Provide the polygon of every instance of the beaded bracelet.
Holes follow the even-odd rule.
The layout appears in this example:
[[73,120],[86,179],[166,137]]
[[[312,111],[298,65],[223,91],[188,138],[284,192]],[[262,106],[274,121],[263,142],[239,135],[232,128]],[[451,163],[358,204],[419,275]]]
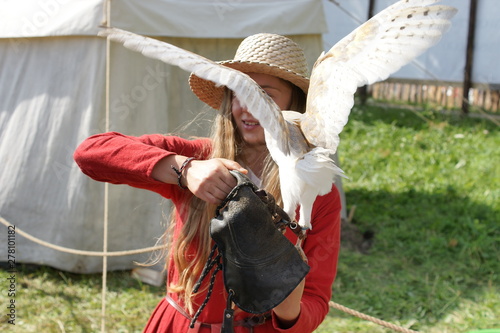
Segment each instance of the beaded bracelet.
[[171,166],[171,167],[175,172],[177,175],[178,186],[183,189],[187,189],[187,186],[182,185],[181,179],[182,175],[182,173],[188,164],[193,160],[195,160],[195,158],[194,157],[190,157],[185,160],[179,169],[178,169],[172,165]]

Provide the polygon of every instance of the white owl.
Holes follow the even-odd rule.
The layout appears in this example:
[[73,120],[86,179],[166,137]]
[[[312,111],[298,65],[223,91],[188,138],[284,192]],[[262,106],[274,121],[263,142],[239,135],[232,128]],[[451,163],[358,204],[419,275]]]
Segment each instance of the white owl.
[[174,65],[221,86],[226,86],[233,91],[238,99],[259,122],[264,129],[267,147],[279,170],[284,209],[293,221],[297,205],[300,205],[300,217],[298,223],[303,229],[311,228],[310,216],[313,204],[317,196],[326,194],[330,191],[336,175],[342,175],[342,171],[336,166],[330,156],[335,153],[339,144],[339,135],[346,123],[354,102],[354,94],[359,87],[383,80],[439,41],[442,35],[450,26],[450,20],[456,13],[456,8],[435,4],[440,0],[401,0],[382,11],[346,36],[327,52],[320,55],[312,70],[305,114],[292,111],[281,111],[274,102],[248,75],[167,43],[114,28],[103,29],[99,34],[152,58]]

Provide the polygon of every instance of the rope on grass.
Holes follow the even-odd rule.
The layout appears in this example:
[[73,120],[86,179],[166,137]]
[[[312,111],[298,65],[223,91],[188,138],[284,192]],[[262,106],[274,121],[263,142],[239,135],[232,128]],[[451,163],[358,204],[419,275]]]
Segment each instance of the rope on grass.
[[2,217],[0,215],[0,222],[8,227],[14,227],[17,235],[18,234],[33,242],[43,246],[49,248],[62,252],[67,253],[78,255],[89,256],[96,256],[101,257],[106,256],[111,257],[124,256],[145,253],[164,249],[168,246],[162,245],[133,250],[115,251],[110,252],[106,251],[88,251],[73,249],[53,244],[40,239],[25,232],[10,223]]
[[346,307],[340,304],[330,301],[329,306],[336,309],[347,313],[357,317],[374,323],[399,332],[408,333],[417,333],[419,332],[409,329],[405,328],[382,320],[362,313],[352,309]]

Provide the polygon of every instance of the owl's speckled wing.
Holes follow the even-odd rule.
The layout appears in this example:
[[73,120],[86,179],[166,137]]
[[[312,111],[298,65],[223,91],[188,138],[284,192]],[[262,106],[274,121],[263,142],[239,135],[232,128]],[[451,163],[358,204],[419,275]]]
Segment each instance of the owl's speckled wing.
[[450,26],[450,19],[456,14],[456,8],[433,4],[440,0],[402,0],[382,11],[341,40],[326,53],[322,54],[316,62],[312,72],[306,112],[302,120],[301,128],[308,141],[315,145],[336,151],[339,141],[339,135],[347,121],[351,109],[354,103],[354,94],[358,87],[383,80],[429,48],[437,43]]

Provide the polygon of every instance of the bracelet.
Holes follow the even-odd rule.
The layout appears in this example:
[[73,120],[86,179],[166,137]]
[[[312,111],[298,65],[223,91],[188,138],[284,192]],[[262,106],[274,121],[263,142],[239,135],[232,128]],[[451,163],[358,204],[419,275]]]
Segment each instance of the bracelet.
[[187,189],[187,186],[182,185],[181,179],[182,175],[182,173],[188,164],[193,160],[195,160],[195,158],[194,157],[190,157],[185,160],[179,169],[178,169],[172,165],[171,166],[171,167],[175,172],[177,175],[178,186],[183,189]]

